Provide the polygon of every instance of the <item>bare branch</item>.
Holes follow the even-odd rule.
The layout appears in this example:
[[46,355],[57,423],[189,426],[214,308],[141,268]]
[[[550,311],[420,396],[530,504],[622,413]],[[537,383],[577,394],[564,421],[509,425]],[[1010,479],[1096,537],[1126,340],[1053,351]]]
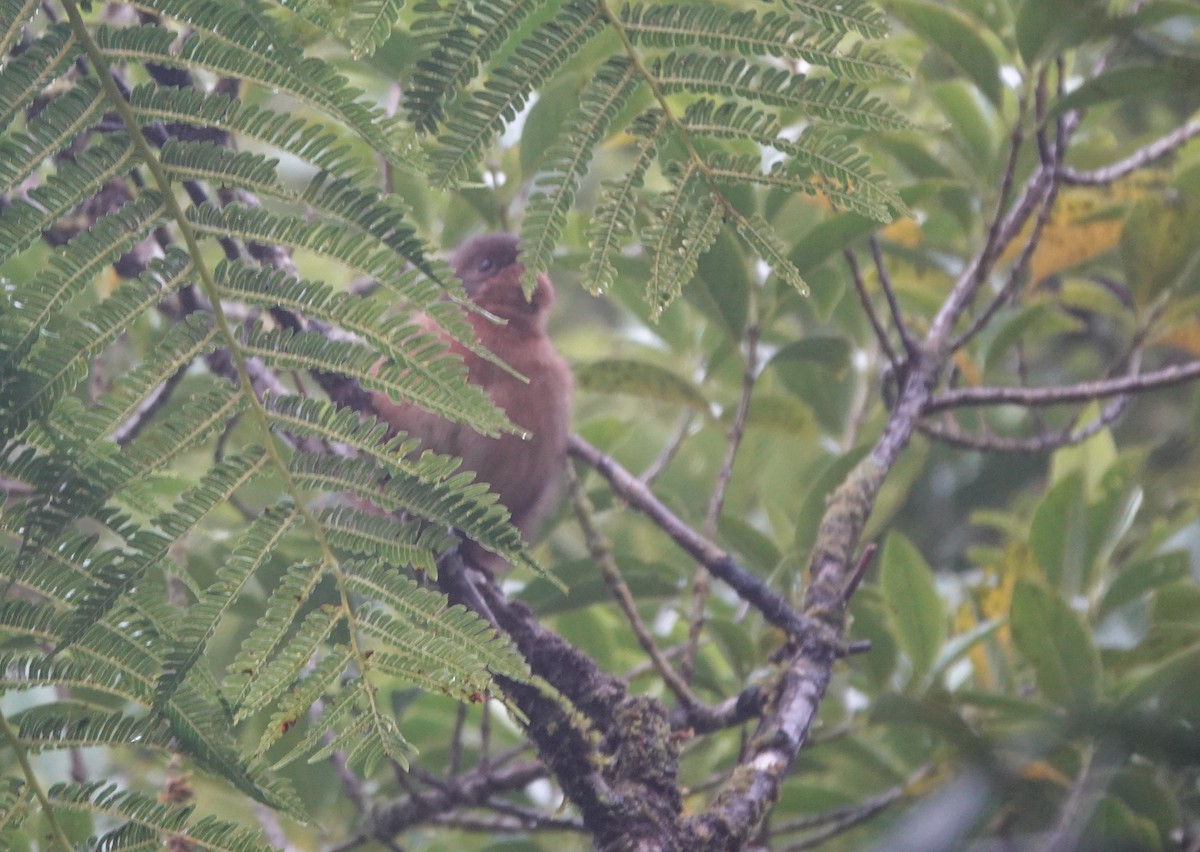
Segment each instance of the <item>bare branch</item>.
[[[474,598],[482,601],[497,627],[507,633],[530,666],[533,681],[519,681],[497,674],[494,681],[523,713],[527,736],[538,745],[539,756],[580,813],[598,848],[618,848],[631,837],[662,845],[674,830],[682,804],[678,789],[678,746],[671,736],[666,710],[655,698],[628,695],[623,683],[598,668],[594,661],[544,626],[526,604],[507,599],[496,584],[473,570],[440,571],[438,580],[453,602],[471,601],[464,587],[471,587]],[[637,818],[632,818],[636,801]]]
[[568,444],[568,452],[605,476],[616,494],[632,506],[645,514],[684,550],[732,588],[744,599],[759,609],[768,621],[792,635],[804,634],[810,627],[808,621],[800,616],[783,597],[771,590],[766,584],[737,564],[731,556],[709,540],[698,534],[661,503],[643,483],[614,460],[576,435],[571,435]]
[[802,840],[783,848],[787,850],[803,850],[815,848],[827,840],[845,833],[870,820],[906,796],[910,787],[930,772],[928,767],[924,767],[903,784],[897,785],[880,794],[871,797],[860,803],[772,826],[772,836],[777,835],[817,829]]
[[411,794],[394,800],[377,802],[372,806],[364,821],[364,836],[381,839],[390,838],[456,807],[464,805],[477,806],[484,804],[493,796],[507,791],[518,790],[546,775],[546,768],[537,762],[525,762],[502,768],[494,767],[486,772],[468,772],[444,782],[444,787],[415,795]]
[[1096,418],[1079,428],[1071,427],[1045,432],[1026,438],[1007,438],[991,435],[973,435],[963,431],[952,422],[937,424],[926,422],[921,423],[918,428],[926,436],[959,448],[988,452],[1021,453],[1040,453],[1080,443],[1109,425],[1120,416],[1128,402],[1129,397],[1119,397],[1108,404]]
[[704,706],[701,713],[691,712],[685,707],[672,712],[671,718],[672,728],[676,730],[689,729],[693,735],[702,734],[737,726],[758,717],[761,713],[767,697],[763,690],[757,686],[752,686],[715,706]]
[[[825,840],[860,824],[903,797],[907,785],[897,785],[882,793],[856,804],[773,825],[771,831],[773,836],[821,828],[830,833],[822,833],[819,838],[813,834],[802,843]],[[790,848],[810,848],[806,846],[791,846]]]
[[1034,388],[1018,387],[982,387],[951,389],[934,396],[925,408],[926,413],[969,407],[1000,405],[1014,405],[1032,407],[1079,403],[1180,385],[1200,378],[1200,359],[1144,373],[1130,374],[1118,378],[1084,382],[1067,386]]
[[[1046,86],[1048,69],[1043,69],[1038,77],[1034,92],[1034,121],[1036,129],[1035,134],[1039,159],[1042,164],[1050,163],[1054,158],[1046,126],[1047,95]],[[1060,87],[1063,79],[1060,72],[1059,79]],[[1061,73],[1061,64],[1059,68]]]
[[587,828],[578,820],[542,816],[535,820],[531,817],[510,817],[502,816],[480,817],[449,815],[443,815],[430,820],[431,823],[464,831],[490,834],[499,833],[521,833],[540,829],[579,832],[585,832]]
[[1088,171],[1079,171],[1066,166],[1059,168],[1059,177],[1066,185],[1108,185],[1138,170],[1146,167],[1156,160],[1178,149],[1192,139],[1200,135],[1200,119],[1196,119],[1138,149],[1125,158],[1108,166]]

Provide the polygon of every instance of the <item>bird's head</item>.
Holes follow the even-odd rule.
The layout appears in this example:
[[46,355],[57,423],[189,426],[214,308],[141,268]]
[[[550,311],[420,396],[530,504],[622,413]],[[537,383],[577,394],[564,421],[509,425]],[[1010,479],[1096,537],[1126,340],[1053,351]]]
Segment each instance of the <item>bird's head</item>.
[[521,284],[521,278],[524,268],[518,260],[518,237],[512,234],[496,233],[474,237],[457,249],[452,258],[452,264],[468,295],[475,303],[489,312],[513,323],[542,328],[555,297],[553,286],[545,275],[538,274],[536,288],[527,300]]

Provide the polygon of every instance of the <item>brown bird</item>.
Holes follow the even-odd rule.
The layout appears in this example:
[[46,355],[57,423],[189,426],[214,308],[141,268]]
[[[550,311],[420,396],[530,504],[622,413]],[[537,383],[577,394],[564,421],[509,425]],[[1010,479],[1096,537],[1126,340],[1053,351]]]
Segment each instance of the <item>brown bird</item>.
[[[489,313],[506,321],[501,325],[474,312],[465,312],[479,342],[529,381],[525,382],[450,340],[450,348],[464,359],[469,381],[481,387],[513,423],[527,432],[526,436],[507,434],[495,438],[485,437],[464,424],[455,423],[410,404],[395,402],[382,393],[371,394],[377,415],[395,429],[421,440],[423,448],[463,458],[463,468],[472,471],[496,493],[527,542],[531,540],[555,505],[568,436],[572,379],[567,366],[546,335],[546,320],[556,294],[549,279],[540,273],[532,296],[527,300],[521,285],[522,265],[518,262],[517,237],[511,234],[485,234],[469,240],[454,253],[451,262],[469,297]],[[464,558],[493,573],[506,567],[503,560],[469,541],[463,549]]]

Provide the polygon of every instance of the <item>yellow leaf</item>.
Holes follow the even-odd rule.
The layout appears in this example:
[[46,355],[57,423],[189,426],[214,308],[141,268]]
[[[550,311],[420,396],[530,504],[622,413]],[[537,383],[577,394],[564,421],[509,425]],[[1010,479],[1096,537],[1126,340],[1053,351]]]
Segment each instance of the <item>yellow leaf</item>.
[[1200,320],[1193,319],[1177,326],[1164,334],[1159,338],[1159,342],[1165,343],[1179,348],[1191,354],[1200,356]]
[[116,290],[120,283],[121,279],[110,265],[96,280],[95,285],[97,293],[101,299],[107,299]]
[[[980,620],[1003,619],[1009,612],[1016,581],[1022,577],[1031,576],[1036,573],[1036,561],[1028,546],[1021,544],[1011,544],[1004,551],[999,561],[985,566],[985,574],[993,579],[993,583],[976,594]],[[1008,623],[1003,623],[994,634],[995,641],[1006,656],[1012,657],[1012,639]]]
[[[1143,170],[1109,186],[1081,186],[1065,187],[1059,193],[1030,261],[1030,284],[1035,284],[1046,277],[1079,264],[1110,251],[1120,242],[1127,207],[1166,187],[1167,173],[1161,171]],[[1014,260],[1026,244],[1032,231],[1032,219],[1006,248],[998,260],[1003,263]]]
[[1031,780],[1040,780],[1049,781],[1064,787],[1071,787],[1072,780],[1055,767],[1047,762],[1040,760],[1033,760],[1023,766],[1020,774],[1024,778]]
[[[995,685],[995,678],[988,660],[985,643],[976,641],[967,652],[972,664],[976,685],[983,689],[993,689]],[[970,601],[964,600],[958,608],[954,616],[953,625],[954,635],[960,635],[969,631],[978,624],[974,607]]]
[[981,385],[981,376],[973,361],[965,354],[963,350],[959,350],[953,354],[954,365],[963,379],[966,385],[974,387]]
[[921,229],[915,220],[910,217],[898,218],[880,231],[879,236],[886,240],[895,244],[910,248],[920,245],[921,241]]

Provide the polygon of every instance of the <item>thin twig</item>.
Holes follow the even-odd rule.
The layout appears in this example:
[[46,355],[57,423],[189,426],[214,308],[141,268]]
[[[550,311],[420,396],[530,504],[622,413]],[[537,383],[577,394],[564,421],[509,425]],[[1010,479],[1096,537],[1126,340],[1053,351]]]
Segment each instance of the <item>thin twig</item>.
[[[875,444],[831,494],[817,532],[804,593],[805,616],[812,622],[812,630],[778,662],[766,710],[739,763],[738,768],[704,811],[685,821],[684,832],[712,847],[745,845],[778,798],[781,782],[807,738],[832,677],[833,663],[844,643],[845,605],[843,595],[860,537],[889,474],[921,423],[926,406],[942,379],[952,352],[950,345],[957,324],[992,271],[994,260],[1053,188],[1055,173],[1039,165],[1012,206],[998,202],[985,245],[969,260],[936,313],[901,382],[899,395]],[[1077,120],[1063,121],[1060,143],[1068,138]]]
[[1081,766],[1067,798],[1060,807],[1056,825],[1038,843],[1028,846],[1046,852],[1067,852],[1080,848],[1080,840],[1098,803],[1109,789],[1118,772],[1125,766],[1129,756],[1128,751],[1117,738],[1105,738],[1087,744],[1081,756]]
[[1200,359],[1143,373],[1128,374],[1118,378],[1085,382],[1059,387],[978,387],[947,390],[933,397],[925,408],[926,413],[976,406],[1011,405],[1034,407],[1086,402],[1180,385],[1200,378]]
[[1030,234],[1020,252],[1016,261],[1012,264],[1005,282],[995,294],[986,307],[973,320],[967,329],[950,344],[953,351],[963,347],[990,323],[996,313],[1014,296],[1030,260],[1040,241],[1041,236],[1052,212],[1054,201],[1057,196],[1057,182],[1052,182],[1048,191],[1042,199]]
[[[1043,69],[1039,75],[1034,90],[1034,108],[1035,136],[1038,150],[1039,160],[1044,164],[1054,160],[1045,122],[1047,103],[1047,92],[1046,85],[1048,69]],[[1060,72],[1059,78],[1061,83],[1062,76]]]
[[465,703],[459,701],[456,708],[455,722],[447,759],[447,773],[452,776],[458,774],[460,766],[462,751],[462,740],[467,713],[467,707]]
[[848,601],[856,591],[867,571],[878,548],[878,543],[869,541],[863,548],[855,564],[855,568],[851,573],[844,591],[844,599]]
[[[1016,169],[1024,139],[1023,121],[1027,102],[1023,96],[1018,102],[1017,111],[1010,137],[1008,155],[1002,175],[993,215],[987,234],[984,246],[978,257],[976,272],[985,278],[994,257],[998,256],[1025,220],[1027,214],[1016,218],[1003,216],[1012,194]],[[1013,213],[1018,213],[1024,206],[1019,202]],[[1031,193],[1027,191],[1032,188],[1032,182],[1027,188],[1026,199]]]
[[[1030,385],[1028,364],[1025,355],[1025,348],[1022,341],[1018,341],[1014,346],[1015,374],[1021,387]],[[1040,431],[1044,431],[1049,428],[1040,410],[1036,407],[1030,409],[1029,415],[1036,429]]]
[[679,426],[655,459],[645,468],[640,476],[641,481],[647,486],[651,486],[665,470],[673,459],[690,432],[694,417],[690,411],[683,415]]
[[519,818],[507,818],[500,816],[486,818],[468,816],[444,815],[431,819],[431,823],[464,831],[490,834],[495,833],[520,833],[535,830],[556,830],[582,833],[588,831],[580,820],[541,816],[535,821]]
[[[968,328],[951,343],[951,349],[956,351],[964,346],[989,324],[994,316],[1015,294],[1052,213],[1059,186],[1058,180],[1050,179],[1044,191],[1037,200],[1037,214],[1029,236],[1010,269],[1005,282],[983,310],[973,320]],[[1063,126],[1061,118],[1055,145],[1051,147],[1045,137],[1044,129],[1040,125],[1040,118],[1045,109],[1044,75],[1040,80],[1035,100],[1035,114],[1039,122],[1037,135],[1041,174],[1052,176],[1056,174],[1063,152]],[[1013,146],[1011,152],[1015,156],[1019,145],[1018,130],[1014,130]],[[1005,232],[1011,235],[1005,242],[1000,251],[1017,235],[1010,225]],[[998,250],[992,259],[1000,257]]]
[[487,771],[491,766],[490,750],[491,742],[492,716],[489,711],[490,693],[485,692],[481,708],[479,758],[477,766],[480,771]]
[[190,367],[190,363],[182,366],[152,391],[135,410],[112,434],[112,439],[120,446],[124,446],[136,438],[145,427],[170,400],[173,393]]
[[432,791],[418,791],[408,778],[400,778],[409,791],[409,795],[390,801],[376,803],[365,819],[362,835],[380,840],[392,837],[460,806],[480,806],[499,794],[523,788],[529,784],[546,776],[546,770],[540,763],[528,762],[485,772],[471,771],[444,782],[440,788]]
[[[727,436],[724,454],[717,473],[706,512],[702,534],[711,539],[715,537],[732,473],[733,465],[744,434],[747,415],[758,370],[758,344],[760,329],[758,322],[758,289],[751,290],[750,303],[750,318],[744,334],[746,348],[740,395]],[[689,616],[685,651],[680,663],[681,675],[685,683],[690,681],[694,668],[695,656],[703,628],[707,603],[710,591],[710,576],[707,568],[701,564],[694,572],[692,580],[692,604]]]
[[930,773],[931,767],[925,765],[904,782],[857,804],[773,825],[771,831],[772,836],[819,829],[797,843],[784,847],[789,850],[802,850],[814,848],[830,838],[843,834],[868,821],[906,796],[913,785]]
[[680,547],[759,610],[768,621],[793,636],[802,635],[811,627],[810,623],[796,612],[785,598],[772,590],[761,580],[736,563],[732,556],[692,529],[675,515],[636,477],[611,458],[576,435],[571,435],[567,451],[603,475],[616,494],[632,507],[644,513]]
[[1006,438],[990,435],[974,435],[961,430],[954,422],[933,423],[926,421],[919,424],[918,430],[926,436],[958,448],[988,452],[1019,453],[1040,453],[1080,443],[1109,425],[1119,417],[1129,400],[1129,396],[1121,396],[1109,403],[1098,416],[1080,428],[1067,427],[1024,438]]
[[873,235],[868,238],[868,244],[879,283],[888,305],[892,320],[900,337],[907,359],[914,357],[917,350],[917,344],[910,331],[903,317],[894,286],[887,268],[878,239]]
[[600,571],[607,586],[623,612],[636,638],[665,684],[682,704],[689,709],[701,706],[701,702],[692,693],[683,677],[675,671],[662,654],[636,609],[636,603],[613,558],[611,547],[594,524],[594,507],[581,487],[572,467],[567,465],[568,486],[573,509],[593,561]]
[[855,256],[851,249],[847,248],[843,250],[843,255],[851,274],[851,278],[863,310],[873,330],[881,350],[891,365],[894,372],[899,373],[900,365],[896,354],[889,341],[887,331],[883,326],[874,308],[866,288],[865,283]]
[[[657,670],[651,660],[644,660],[627,669],[619,678],[626,684]],[[659,652],[663,659],[670,660],[678,657],[682,654],[684,647],[682,642],[665,648],[660,648]]]
[[814,833],[797,844],[789,845],[786,849],[804,849],[811,848],[818,843],[856,827],[903,797],[906,785],[898,785],[881,794],[871,797],[860,803],[812,815],[772,826],[771,832],[773,836],[821,828],[822,832]]
[[556,828],[582,832],[587,830],[580,819],[565,819],[543,814],[531,808],[523,807],[497,797],[492,797],[482,806],[499,814],[511,817],[524,822],[528,829],[551,828]]
[[[527,742],[520,745],[514,746],[504,751],[499,754],[486,765],[493,770],[501,768],[510,763],[517,758],[532,751],[534,747],[532,743]],[[482,763],[476,768],[482,768]]]
[[714,706],[704,706],[701,712],[690,711],[682,707],[673,710],[670,718],[672,729],[678,731],[685,731],[694,736],[734,727],[761,715],[767,696],[759,686],[751,686],[744,689],[738,694]]

